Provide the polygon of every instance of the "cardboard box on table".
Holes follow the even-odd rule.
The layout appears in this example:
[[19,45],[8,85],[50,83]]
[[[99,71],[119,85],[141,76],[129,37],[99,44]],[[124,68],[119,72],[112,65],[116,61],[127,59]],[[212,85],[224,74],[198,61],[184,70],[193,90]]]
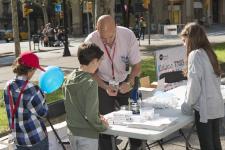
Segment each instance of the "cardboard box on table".
[[157,82],[150,83],[150,79],[149,76],[144,77],[140,78],[140,86],[139,90],[142,94],[143,99],[151,96],[154,94],[154,91],[157,86]]

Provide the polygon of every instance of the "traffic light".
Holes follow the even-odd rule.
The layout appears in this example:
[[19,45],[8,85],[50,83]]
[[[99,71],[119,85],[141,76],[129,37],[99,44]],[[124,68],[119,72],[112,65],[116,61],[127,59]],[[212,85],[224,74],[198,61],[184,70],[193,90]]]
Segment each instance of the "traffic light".
[[29,2],[24,2],[22,6],[23,6],[23,16],[24,18],[28,16],[32,11],[33,13],[33,9],[31,7],[31,3]]
[[93,13],[92,12],[92,7],[93,9],[92,4],[92,2],[87,2],[86,4],[86,8],[87,12]]
[[146,9],[148,9],[149,3],[150,5],[150,0],[143,0],[143,7]]
[[53,5],[54,4],[59,3],[61,3],[61,0],[52,0]]

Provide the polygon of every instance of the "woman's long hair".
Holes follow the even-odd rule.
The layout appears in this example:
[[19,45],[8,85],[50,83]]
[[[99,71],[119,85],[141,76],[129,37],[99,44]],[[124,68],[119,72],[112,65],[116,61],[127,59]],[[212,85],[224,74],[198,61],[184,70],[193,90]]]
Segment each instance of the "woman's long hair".
[[[201,49],[205,50],[209,58],[211,64],[212,64],[214,72],[218,77],[219,75],[220,77],[221,73],[220,67],[218,62],[217,57],[211,46],[206,34],[203,28],[199,24],[195,23],[190,23],[185,26],[180,35],[182,37],[186,40],[186,63],[188,63],[188,57],[191,51],[199,49]],[[184,71],[186,75],[187,71],[187,69]]]

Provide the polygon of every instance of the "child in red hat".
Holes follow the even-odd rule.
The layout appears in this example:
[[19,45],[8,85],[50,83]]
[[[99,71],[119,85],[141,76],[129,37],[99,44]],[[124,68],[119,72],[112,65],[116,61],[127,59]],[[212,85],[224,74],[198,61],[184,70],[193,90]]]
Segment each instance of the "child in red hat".
[[37,69],[44,70],[39,64],[39,59],[34,53],[30,52],[24,52],[16,59],[13,65],[13,71],[16,75],[13,79],[8,81],[4,90],[4,98],[8,119],[9,124],[16,146],[17,150],[48,150],[49,145],[48,140],[46,129],[44,122],[41,118],[47,116],[48,108],[42,93],[38,86],[35,85],[29,81],[32,77]]

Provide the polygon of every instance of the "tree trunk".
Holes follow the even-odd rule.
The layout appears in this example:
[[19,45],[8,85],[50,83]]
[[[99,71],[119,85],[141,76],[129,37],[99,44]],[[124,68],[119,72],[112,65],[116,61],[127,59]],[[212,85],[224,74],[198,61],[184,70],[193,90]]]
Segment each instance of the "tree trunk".
[[128,6],[127,10],[128,8],[127,15],[127,22],[126,27],[129,28],[130,24],[130,12],[131,4],[131,0],[128,1],[128,5],[127,8]]
[[110,0],[109,3],[110,14],[114,19],[115,17],[115,0]]
[[125,26],[126,26],[127,22],[126,18],[126,14],[125,7],[124,8],[125,4],[124,0],[120,0],[122,13],[122,21],[123,19],[122,25]]
[[72,10],[72,22],[73,34],[74,36],[78,36],[82,35],[83,31],[82,24],[82,13],[80,7],[80,0],[72,0],[71,3],[73,9]]
[[35,0],[33,2],[40,7],[41,7],[43,15],[44,20],[44,24],[47,24],[48,22],[48,16],[47,12],[48,0],[37,1]]
[[93,12],[93,27],[94,31],[96,28],[96,24],[97,20],[96,16],[98,16],[96,14],[97,10],[96,12],[97,4],[97,0],[93,0],[93,6],[92,4],[93,9],[92,14]]
[[44,24],[47,24],[48,22],[48,17],[46,8],[47,8],[45,5],[43,6],[41,6],[43,14],[44,20]]
[[115,0],[96,0],[97,4],[97,8],[94,9],[98,10],[94,12],[96,12],[96,19],[100,17],[101,15],[105,15],[108,14],[112,16],[113,17],[115,17],[115,10],[114,12],[115,4]]
[[13,34],[15,45],[15,56],[18,57],[20,55],[21,51],[20,46],[19,31],[18,18],[17,5],[17,1],[13,0],[11,0],[12,10],[12,22],[13,30]]

